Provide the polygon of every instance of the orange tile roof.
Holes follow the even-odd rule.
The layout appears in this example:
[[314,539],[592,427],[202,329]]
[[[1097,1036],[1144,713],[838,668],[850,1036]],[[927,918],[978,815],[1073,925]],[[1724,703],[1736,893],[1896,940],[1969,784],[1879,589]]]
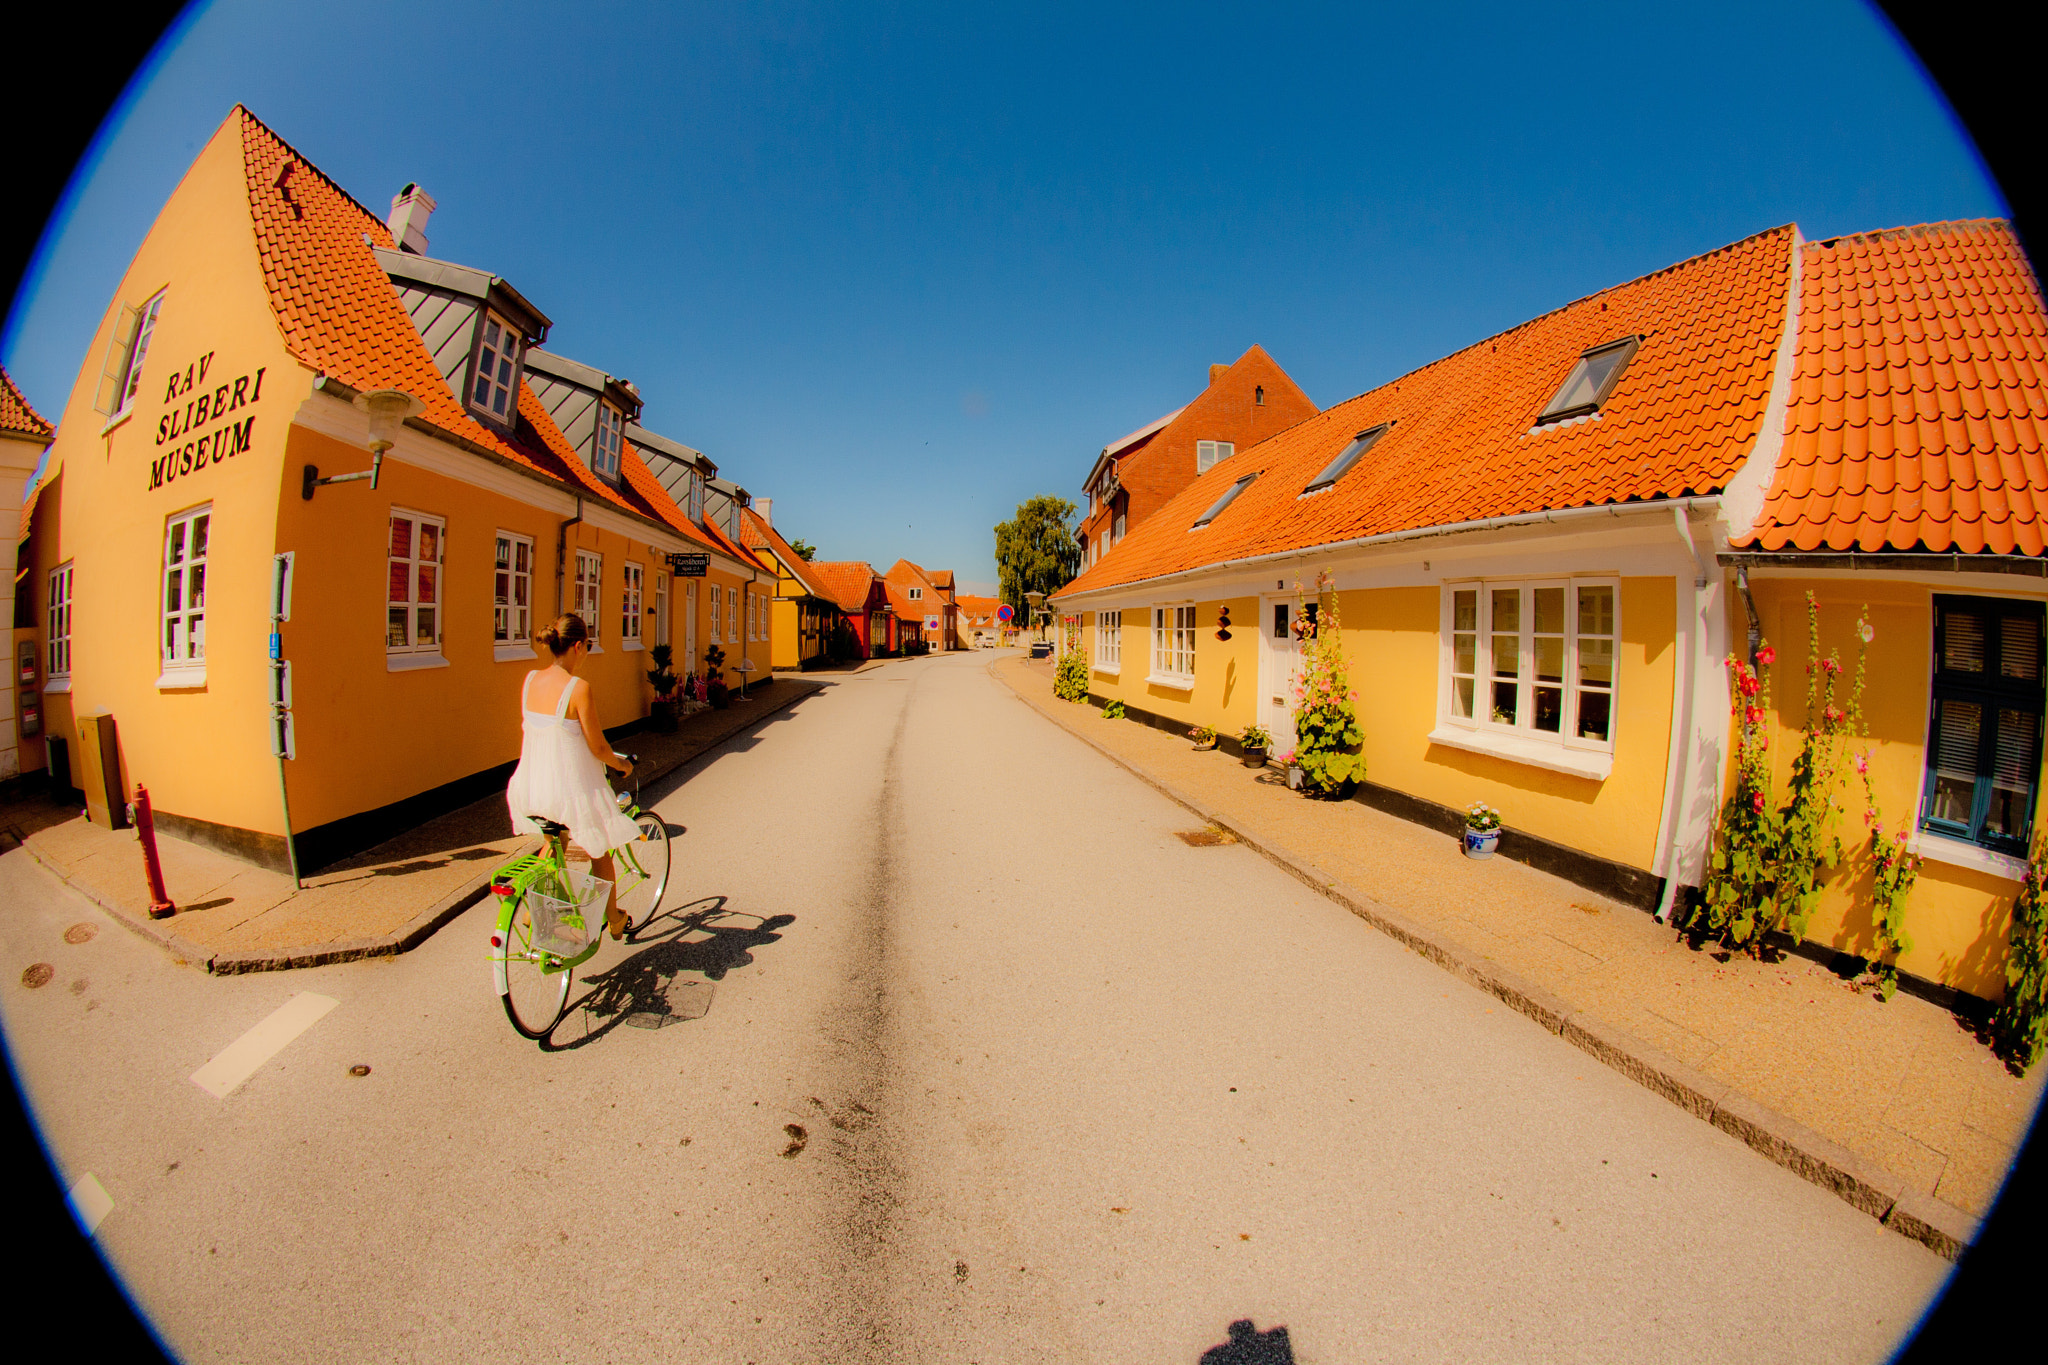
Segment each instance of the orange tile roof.
[[806,592],[815,597],[832,600],[832,596],[809,570],[813,567],[768,523],[750,508],[742,509],[743,538],[750,549],[769,550],[786,566]]
[[574,490],[670,527],[685,536],[732,554],[738,548],[693,526],[660,487],[635,451],[622,453],[625,490],[616,489],[586,466],[522,378],[515,435],[510,438],[476,420],[450,390],[370,246],[395,247],[388,227],[239,104],[229,118],[240,120],[247,188],[263,276],[285,345],[302,363],[355,389],[400,388],[423,401],[423,422]]
[[2048,508],[2048,321],[2038,283],[2008,223],[1978,219],[1872,232],[1807,244],[1802,251],[1798,347],[1780,457],[1755,526],[1734,543],[1769,551],[1916,551],[2042,555]]
[[54,427],[35,410],[21,393],[3,367],[0,367],[0,432],[48,441],[54,436]]
[[871,585],[877,577],[872,567],[864,562],[848,561],[844,562],[814,562],[809,566],[812,575],[826,591],[826,595],[849,614],[858,615],[865,611]]
[[[1750,451],[1761,426],[1788,307],[1794,229],[1787,224],[1572,303],[1337,405],[1217,464],[1118,543],[1061,594],[1110,588],[1241,558],[1313,548],[1375,535],[1459,524],[1500,516],[1719,492]],[[1632,335],[1645,338],[1597,414],[1536,428],[1536,420],[1586,349]],[[1396,423],[1367,456],[1328,491],[1303,498],[1304,487],[1358,432],[1384,422]],[[1192,523],[1234,480],[1256,470],[1260,475],[1209,527],[1191,532]]]
[[927,616],[927,606],[937,607],[920,600],[913,600],[908,596],[908,589],[884,579],[885,593],[890,606],[899,618],[921,623]]

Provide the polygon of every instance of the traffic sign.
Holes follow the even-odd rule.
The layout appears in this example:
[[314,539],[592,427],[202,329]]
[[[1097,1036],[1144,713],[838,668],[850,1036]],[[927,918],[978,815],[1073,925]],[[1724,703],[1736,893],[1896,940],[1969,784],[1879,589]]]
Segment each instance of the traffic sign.
[[1007,623],[1014,619],[1014,611],[1010,604],[1005,603],[1000,605],[996,614],[999,621]]

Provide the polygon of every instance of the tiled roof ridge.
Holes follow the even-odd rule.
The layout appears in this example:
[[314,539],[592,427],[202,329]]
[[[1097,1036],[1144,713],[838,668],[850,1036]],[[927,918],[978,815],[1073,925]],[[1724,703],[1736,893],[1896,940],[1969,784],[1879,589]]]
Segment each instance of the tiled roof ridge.
[[1349,404],[1391,388],[1486,346],[1495,345],[1585,304],[1696,265],[1776,234],[1788,233],[1796,229],[1796,224],[1790,222],[1756,232],[1712,250],[1700,253],[1659,269],[1578,298],[1418,366],[1385,382],[1328,406],[1314,417],[1303,419],[1292,431],[1319,417],[1329,416]]
[[1844,234],[1817,240],[1809,240],[1803,244],[1803,250],[1812,251],[1833,249],[1845,244],[1853,245],[1891,240],[1902,240],[1970,229],[2012,231],[2011,221],[2001,217],[1943,220]]
[[[239,101],[231,112],[239,113],[245,121],[288,153],[296,163],[316,176],[344,200],[359,211],[388,238],[390,234],[386,222],[345,188],[325,173],[314,161],[307,157]],[[395,240],[391,249],[396,249]]]
[[0,430],[47,440],[54,435],[54,426],[38,412],[21,392],[3,366],[0,366]]

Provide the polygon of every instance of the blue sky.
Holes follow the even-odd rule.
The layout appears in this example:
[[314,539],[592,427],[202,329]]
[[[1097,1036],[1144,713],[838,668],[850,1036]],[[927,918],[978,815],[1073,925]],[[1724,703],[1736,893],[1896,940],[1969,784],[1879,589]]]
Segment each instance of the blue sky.
[[992,586],[992,526],[1038,492],[1072,498],[1100,446],[1195,396],[1208,367],[1260,343],[1325,407],[1562,303],[1789,220],[1813,237],[2006,210],[1947,109],[1875,11],[1854,0],[1674,7],[1631,4],[1394,6],[618,4],[432,3],[289,6],[225,0],[196,8],[135,88],[50,230],[0,351],[33,403],[58,411],[122,269],[192,157],[238,99],[375,211],[409,180],[437,196],[429,253],[499,272],[554,318],[549,347],[638,382],[649,427],[701,448],[827,558],[916,561]]

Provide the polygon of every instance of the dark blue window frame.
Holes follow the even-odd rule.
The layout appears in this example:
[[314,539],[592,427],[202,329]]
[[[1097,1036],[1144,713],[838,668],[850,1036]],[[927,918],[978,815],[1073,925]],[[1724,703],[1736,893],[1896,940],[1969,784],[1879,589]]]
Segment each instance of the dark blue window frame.
[[1920,829],[2020,857],[2027,856],[2038,793],[2044,704],[2043,603],[2016,600],[1936,596],[1930,715]]

